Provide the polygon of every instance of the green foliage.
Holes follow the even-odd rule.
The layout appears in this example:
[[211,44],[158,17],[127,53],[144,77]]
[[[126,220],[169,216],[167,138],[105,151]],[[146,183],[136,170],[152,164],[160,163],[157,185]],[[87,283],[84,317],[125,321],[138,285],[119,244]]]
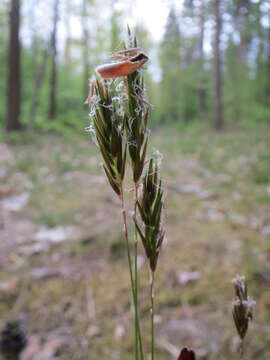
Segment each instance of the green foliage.
[[74,223],[74,213],[71,209],[61,212],[54,213],[41,209],[37,220],[40,224],[45,225],[49,227],[54,227],[60,225]]
[[270,158],[269,154],[264,154],[266,155],[260,155],[259,154],[258,159],[256,162],[253,166],[251,172],[252,170],[252,175],[253,179],[256,184],[266,184],[270,183]]
[[121,37],[120,35],[122,31],[121,20],[122,15],[121,11],[115,9],[114,6],[115,1],[112,1],[112,4],[111,4],[113,8],[110,21],[111,23],[111,27],[110,32],[111,30],[110,39],[111,37],[110,46],[110,50],[113,52],[117,50],[119,50],[119,48],[122,42]]
[[[154,74],[150,71],[150,67],[146,64],[147,71],[144,72],[144,78],[143,76],[145,91],[148,101],[155,106],[155,111],[152,111],[150,115],[150,121],[154,124],[158,124],[160,117],[160,107],[156,106],[159,102],[159,82],[155,81]],[[143,23],[139,23],[134,30],[138,39],[140,39],[138,46],[142,48],[145,53],[150,54],[151,50],[155,47],[155,45],[151,36],[151,35]]]
[[237,54],[239,51],[239,47],[232,41],[231,37],[226,52],[226,57],[227,75],[224,82],[225,84],[225,106],[227,118],[232,119],[237,122],[241,121],[249,116],[248,108],[246,104],[250,103],[252,100],[252,90],[253,86],[252,81],[249,77],[249,70],[247,64],[240,59]]
[[[213,68],[213,50],[204,51],[202,61],[200,57],[200,17],[201,1],[185,0],[181,11],[170,8],[163,38],[155,42],[145,23],[139,21],[134,29],[140,40],[139,46],[150,56],[148,71],[144,71],[144,84],[149,101],[155,109],[149,120],[153,125],[169,123],[187,124],[193,121],[199,121],[199,101],[200,89],[204,90],[206,107],[204,117],[210,123],[214,113]],[[57,56],[57,83],[56,87],[57,101],[56,118],[52,121],[47,120],[50,89],[50,76],[51,52],[49,52],[39,90],[36,87],[36,80],[44,59],[44,55],[49,48],[52,18],[48,15],[48,29],[40,29],[35,11],[25,1],[21,24],[22,80],[21,122],[26,126],[44,131],[51,131],[69,133],[75,130],[81,131],[87,123],[87,117],[82,105],[82,100],[86,95],[83,89],[88,80],[82,67],[83,47],[83,40],[72,32],[73,20],[82,21],[81,3],[74,4],[68,0],[64,0],[60,12],[61,27],[67,27],[67,38],[59,40]],[[223,14],[222,39],[222,58],[223,98],[225,117],[225,122],[229,125],[237,123],[242,126],[255,126],[259,122],[269,123],[270,115],[270,27],[267,21],[267,0],[251,1],[225,0],[222,5]],[[94,64],[102,64],[105,60],[105,52],[119,50],[123,42],[123,30],[126,26],[125,19],[128,10],[120,7],[117,1],[101,2],[88,0],[88,20],[86,25],[89,33],[88,56],[89,74],[94,73]],[[8,77],[8,51],[9,19],[8,15],[9,1],[3,0],[0,6],[0,126],[3,126],[7,111],[6,88]],[[212,5],[211,1],[205,0],[205,44],[208,48],[214,36],[214,26],[210,31]],[[35,95],[38,97],[36,114],[32,114]],[[108,23],[104,23],[103,13],[108,13]],[[83,123],[78,119],[86,119]]]
[[196,63],[192,63],[187,66],[182,76],[181,87],[182,88],[181,95],[181,119],[186,123],[190,122],[190,121],[198,118],[198,81],[197,83],[198,75],[198,68]]
[[177,122],[180,117],[181,104],[179,100],[179,96],[181,91],[181,82],[180,59],[180,33],[178,21],[174,9],[171,9],[167,22],[165,33],[160,50],[160,63],[162,74],[162,78],[161,78],[159,99],[162,110],[161,115],[161,122]]

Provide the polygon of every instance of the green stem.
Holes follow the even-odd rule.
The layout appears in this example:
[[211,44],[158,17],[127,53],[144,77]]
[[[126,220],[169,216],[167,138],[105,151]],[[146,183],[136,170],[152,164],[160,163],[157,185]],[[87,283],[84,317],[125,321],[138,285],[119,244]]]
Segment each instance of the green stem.
[[124,200],[123,185],[121,182],[121,192],[120,196],[122,204],[122,214],[124,226],[124,234],[126,242],[127,253],[128,257],[128,261],[130,277],[132,292],[133,301],[135,312],[135,334],[137,333],[140,351],[141,360],[144,360],[144,355],[143,350],[141,333],[139,319],[138,313],[136,310],[136,295],[134,279],[133,277],[132,264],[130,251],[128,234],[126,213],[124,205]]
[[155,341],[154,322],[154,274],[155,276],[154,271],[151,271],[150,288],[151,306],[151,360],[154,360],[155,356]]
[[[137,231],[135,226],[135,232],[134,251],[134,262],[135,282],[135,317],[138,317],[138,312],[139,314],[138,307],[138,265],[137,260],[138,256],[138,244]],[[134,210],[134,214],[136,218],[137,207],[138,191],[138,189],[137,184],[135,184],[135,195]],[[135,354],[136,360],[138,360],[139,359],[138,354],[138,333],[136,330],[135,335]],[[136,328],[136,323],[135,326]]]
[[[134,302],[135,311],[135,318],[139,317],[138,316],[138,277],[137,258],[137,240],[135,236],[134,249],[134,262],[135,280],[134,288],[135,292],[135,299],[134,297],[135,303]],[[138,333],[139,332],[135,331],[135,355],[136,360],[140,359],[139,358],[138,355]],[[136,321],[135,323],[135,329],[136,331]]]

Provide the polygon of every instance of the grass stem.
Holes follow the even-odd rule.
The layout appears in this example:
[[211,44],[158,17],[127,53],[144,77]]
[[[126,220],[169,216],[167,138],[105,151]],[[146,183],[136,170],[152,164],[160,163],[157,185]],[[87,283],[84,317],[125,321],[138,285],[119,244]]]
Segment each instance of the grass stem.
[[[135,318],[138,317],[138,276],[137,257],[137,240],[135,236],[134,249],[134,275],[135,273],[134,279],[135,277],[134,285],[135,295],[134,299],[135,301],[134,305],[135,311]],[[135,324],[135,356],[136,360],[138,360],[139,359],[138,354],[138,333],[136,330],[136,321]]]
[[240,355],[240,359],[244,359],[244,340],[242,339],[241,338],[239,350]]
[[[135,284],[135,317],[138,317],[138,312],[139,314],[138,307],[138,258],[138,239],[137,230],[135,226],[134,225],[135,229],[134,249],[134,264]],[[135,185],[135,193],[134,210],[134,214],[136,218],[137,207],[138,193],[138,187],[136,183]],[[136,360],[138,360],[138,333],[139,332],[135,331],[135,354]],[[136,324],[135,322],[135,326],[136,328]]]
[[155,274],[154,271],[151,271],[150,288],[151,306],[151,360],[154,360],[155,356],[155,340],[154,321],[154,278]]
[[135,339],[138,338],[140,353],[141,360],[144,360],[144,354],[143,350],[141,333],[140,326],[139,317],[137,309],[137,296],[135,288],[135,283],[133,275],[132,264],[130,250],[128,233],[127,222],[127,218],[125,209],[124,198],[123,185],[121,182],[121,192],[120,196],[122,205],[122,214],[124,226],[124,236],[125,236],[127,252],[129,269],[130,277],[132,292],[133,301],[135,313]]

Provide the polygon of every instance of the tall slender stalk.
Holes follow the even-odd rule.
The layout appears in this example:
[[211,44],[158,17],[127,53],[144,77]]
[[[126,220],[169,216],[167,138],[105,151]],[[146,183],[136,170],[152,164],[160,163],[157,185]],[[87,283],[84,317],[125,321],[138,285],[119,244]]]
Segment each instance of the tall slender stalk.
[[[134,245],[134,262],[135,282],[135,298],[136,302],[135,307],[135,315],[137,312],[137,317],[139,312],[138,307],[138,241],[137,230],[135,226]],[[136,218],[137,209],[138,191],[138,187],[136,183],[135,185],[135,193],[134,210],[134,214]],[[138,334],[136,330],[135,332],[135,356],[136,360],[138,359]],[[136,328],[136,323],[135,326]]]
[[241,338],[240,343],[239,349],[240,359],[242,359],[244,358],[244,340],[242,339]]
[[[134,248],[134,262],[135,280],[135,317],[139,316],[138,315],[138,276],[137,257],[137,240],[135,237]],[[135,356],[136,360],[138,360],[139,359],[138,354],[138,333],[139,332],[135,331]],[[136,328],[136,322],[135,324],[135,330]]]
[[[133,275],[131,258],[129,240],[127,224],[127,219],[125,207],[124,198],[123,184],[121,181],[120,190],[121,190],[120,194],[122,209],[122,213],[124,228],[124,236],[126,241],[126,245],[128,260],[129,269],[130,277],[132,292],[133,301],[135,313],[135,339],[137,339],[139,347],[141,360],[144,360],[144,354],[143,350],[141,333],[139,317],[137,309],[137,296],[135,288],[135,283]],[[138,356],[136,350],[134,355]],[[137,347],[137,342],[136,345]]]
[[151,360],[154,360],[155,354],[155,340],[154,321],[154,279],[155,275],[154,271],[151,271],[150,285],[150,289],[151,307]]

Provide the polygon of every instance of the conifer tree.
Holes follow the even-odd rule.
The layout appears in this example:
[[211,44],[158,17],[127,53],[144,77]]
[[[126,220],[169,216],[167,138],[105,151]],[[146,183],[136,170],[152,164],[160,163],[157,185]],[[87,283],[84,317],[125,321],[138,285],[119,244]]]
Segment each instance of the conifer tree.
[[181,104],[180,99],[180,88],[181,84],[180,69],[180,30],[175,10],[173,7],[170,11],[167,22],[164,37],[161,45],[160,52],[161,79],[160,92],[160,105],[162,109],[161,118],[162,122],[177,122],[180,117]]

